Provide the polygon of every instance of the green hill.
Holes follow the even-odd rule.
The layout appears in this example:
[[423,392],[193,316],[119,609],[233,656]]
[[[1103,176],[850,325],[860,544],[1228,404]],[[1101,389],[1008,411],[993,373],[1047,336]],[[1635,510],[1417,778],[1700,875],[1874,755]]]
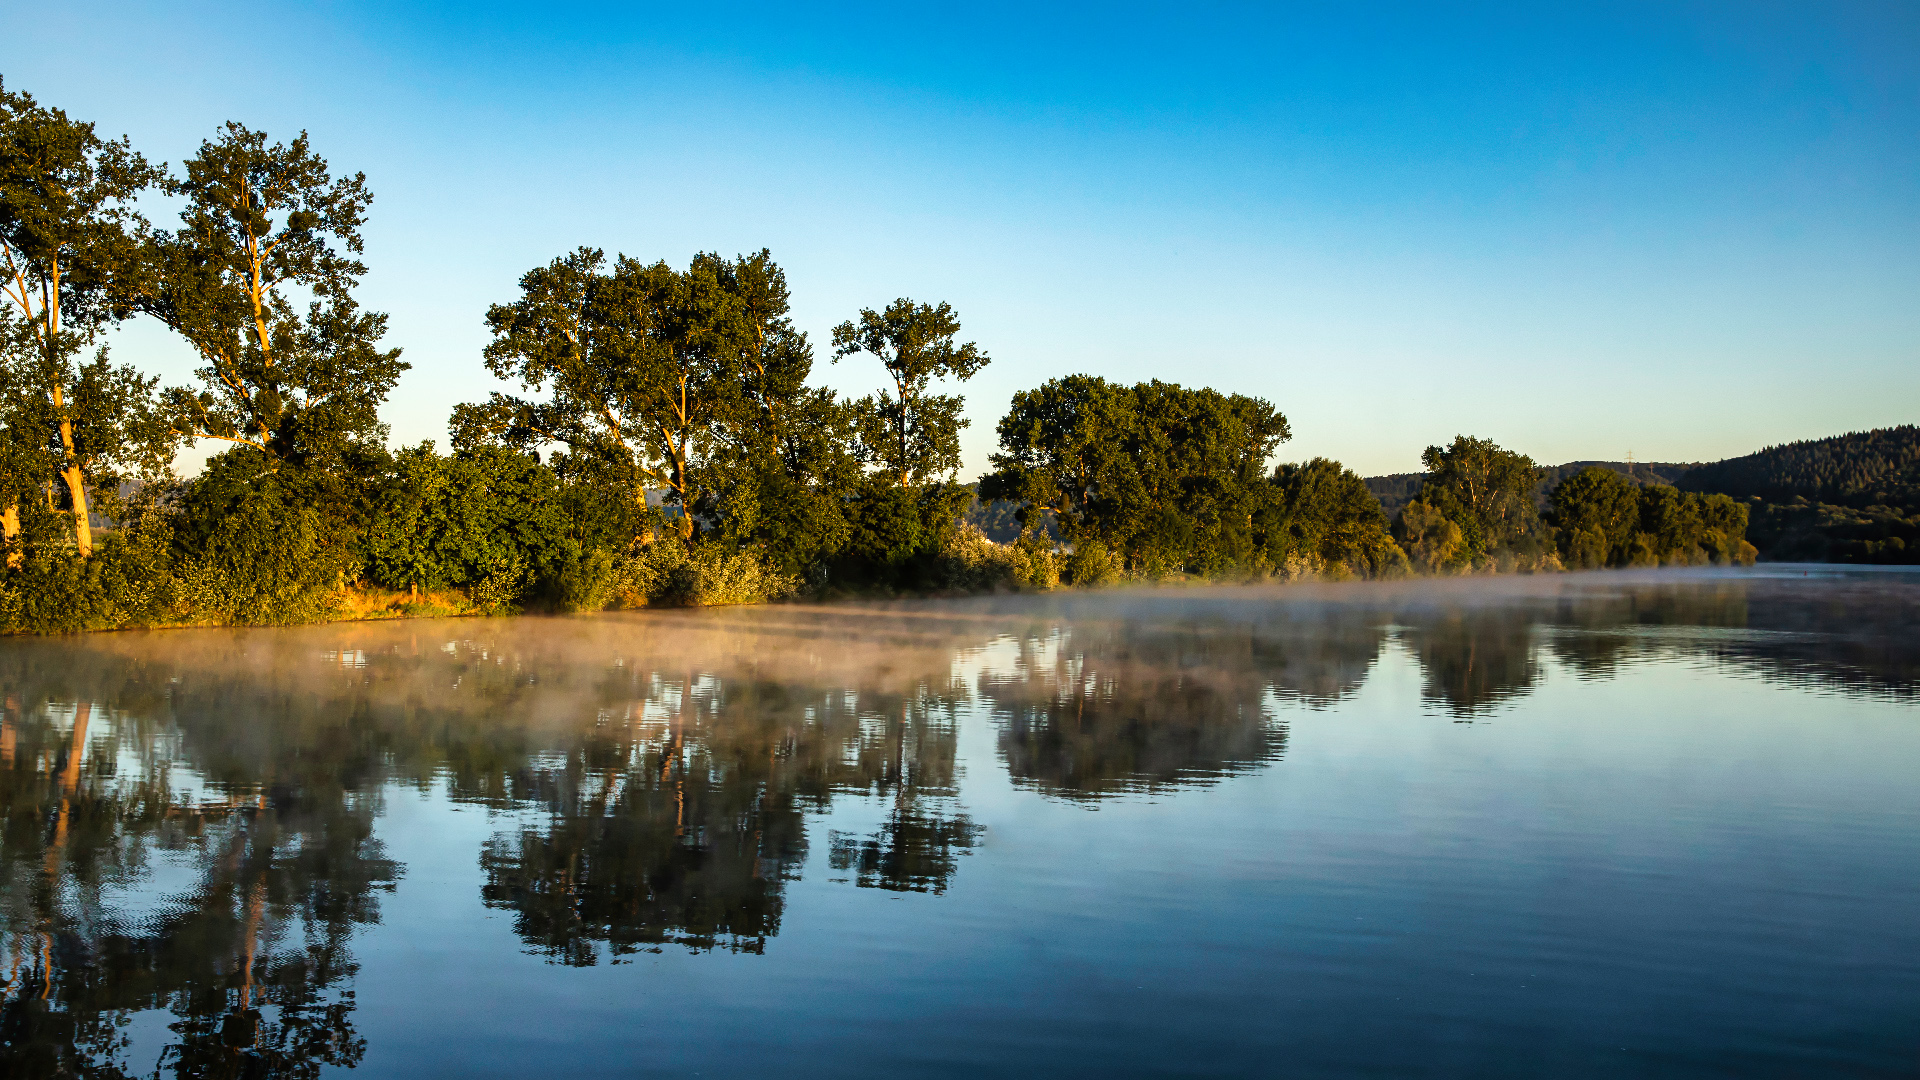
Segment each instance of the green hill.
[[1748,455],[1697,467],[1682,477],[1679,486],[1686,490],[1723,492],[1755,504],[1748,536],[1768,560],[1876,563],[1920,563],[1920,427],[1907,425],[1776,446]]
[[1688,471],[1677,485],[1684,490],[1725,493],[1738,498],[1785,504],[1796,499],[1864,509],[1873,505],[1911,509],[1920,508],[1920,426],[1909,425],[1774,446],[1749,455],[1702,465]]

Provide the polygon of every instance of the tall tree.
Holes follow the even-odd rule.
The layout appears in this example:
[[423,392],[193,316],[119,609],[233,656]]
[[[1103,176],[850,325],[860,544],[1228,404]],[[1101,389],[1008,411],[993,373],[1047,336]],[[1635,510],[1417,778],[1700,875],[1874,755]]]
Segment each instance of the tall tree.
[[[378,408],[405,369],[398,349],[381,349],[387,315],[360,310],[353,294],[364,274],[362,228],[371,199],[363,173],[334,178],[326,161],[313,152],[304,131],[289,143],[269,143],[267,135],[230,122],[185,163],[186,178],[170,186],[185,202],[179,229],[150,235],[152,268],[142,290],[141,307],[188,340],[203,362],[198,393],[180,388],[167,393],[177,432],[190,439],[212,439],[254,449],[271,472],[284,464],[329,466],[341,461],[354,443],[379,437]],[[296,293],[309,297],[302,311]]]
[[725,263],[713,261],[714,272],[724,287],[740,299],[743,323],[740,406],[721,428],[721,444],[707,463],[709,494],[699,510],[735,543],[752,544],[788,573],[803,576],[824,572],[825,563],[845,546],[850,533],[846,498],[858,487],[861,470],[855,455],[852,410],[830,390],[805,386],[813,360],[812,344],[791,322],[787,279],[766,250]]
[[1465,545],[1462,557],[1470,561],[1530,544],[1540,539],[1540,518],[1533,498],[1543,473],[1528,456],[1504,449],[1489,440],[1458,435],[1449,447],[1429,446],[1422,456],[1427,471],[1419,499],[1455,523],[1462,532]]
[[[92,126],[0,85],[0,253],[6,275],[0,286],[6,312],[0,327],[5,352],[4,391],[13,401],[8,409],[10,434],[30,451],[44,442],[54,471],[65,488],[77,550],[83,558],[93,553],[89,483],[96,471],[134,463],[151,464],[165,456],[166,439],[146,422],[152,383],[128,368],[111,368],[102,353],[89,365],[75,359],[104,326],[126,312],[116,298],[136,260],[134,232],[144,224],[132,207],[136,198],[165,174],[132,150],[127,140],[102,140]],[[10,502],[4,516],[9,540],[18,533],[18,505]]]
[[[495,337],[484,353],[489,371],[546,395],[544,401],[497,393],[484,405],[455,408],[456,446],[487,439],[522,446],[562,443],[570,452],[610,464],[629,479],[633,500],[642,501],[649,487],[665,488],[669,501],[683,508],[679,528],[685,540],[696,531],[692,512],[710,492],[705,467],[728,426],[742,417],[749,378],[764,385],[780,383],[793,361],[782,331],[784,281],[742,283],[748,258],[729,263],[716,255],[702,254],[683,272],[620,255],[608,271],[603,251],[584,247],[522,275],[520,300],[491,307],[486,318]],[[749,291],[762,310],[758,323],[748,315]]]
[[990,360],[974,343],[955,344],[961,323],[949,304],[926,305],[901,297],[879,312],[863,308],[857,321],[844,322],[834,329],[835,361],[864,351],[880,359],[894,387],[857,402],[865,456],[902,486],[917,486],[952,474],[959,468],[959,432],[968,422],[959,416],[964,401],[960,396],[929,393],[933,380],[944,377],[966,382]]

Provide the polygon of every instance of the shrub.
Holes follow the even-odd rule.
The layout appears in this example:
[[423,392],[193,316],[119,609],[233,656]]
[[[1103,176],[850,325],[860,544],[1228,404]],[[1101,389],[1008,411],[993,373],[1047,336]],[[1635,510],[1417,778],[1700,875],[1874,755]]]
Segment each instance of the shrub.
[[1064,559],[1064,578],[1069,584],[1088,587],[1104,585],[1120,580],[1122,571],[1119,561],[1099,539],[1090,538],[1077,542]]
[[617,599],[622,606],[708,606],[766,602],[789,598],[799,591],[799,580],[781,572],[756,550],[731,551],[719,543],[697,542],[690,545],[670,539],[653,543],[609,563],[609,602]]

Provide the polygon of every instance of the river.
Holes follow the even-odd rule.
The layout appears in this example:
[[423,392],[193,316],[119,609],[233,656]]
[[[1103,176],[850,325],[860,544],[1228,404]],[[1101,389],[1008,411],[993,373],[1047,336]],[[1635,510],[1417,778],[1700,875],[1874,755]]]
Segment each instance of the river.
[[1920,1054],[1920,574],[1764,565],[1752,571],[1673,571],[1373,584],[1113,591],[912,602],[112,634],[0,641],[4,826],[0,940],[5,1076],[637,1076],[1913,1076]]

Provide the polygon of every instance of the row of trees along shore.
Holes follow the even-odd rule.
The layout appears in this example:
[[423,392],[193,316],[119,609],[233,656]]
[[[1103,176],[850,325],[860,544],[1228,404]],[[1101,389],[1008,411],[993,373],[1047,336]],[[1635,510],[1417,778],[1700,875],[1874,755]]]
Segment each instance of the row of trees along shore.
[[[786,277],[768,253],[694,256],[684,269],[584,247],[526,272],[514,297],[487,310],[486,370],[522,389],[454,409],[447,453],[428,442],[391,452],[378,410],[408,365],[384,341],[387,316],[360,307],[362,229],[372,197],[363,174],[337,175],[302,135],[284,143],[232,122],[176,170],[0,84],[0,504],[4,527],[0,631],[48,632],[144,625],[283,623],[338,618],[750,602],[788,597],[1038,588],[1184,575],[1218,579],[1335,577],[1749,560],[1743,506],[1723,497],[1623,487],[1595,469],[1557,487],[1541,513],[1539,472],[1528,458],[1467,437],[1428,452],[1422,494],[1391,521],[1357,475],[1326,459],[1267,468],[1289,425],[1268,401],[1155,381],[1129,387],[1076,375],[1018,394],[998,429],[1000,451],[978,486],[959,483],[962,397],[946,392],[989,363],[948,305],[898,300],[835,327],[831,358],[878,360],[886,384],[855,400],[809,384],[814,346],[791,322]],[[135,317],[158,320],[198,356],[195,384],[177,388],[109,356],[104,332]],[[190,480],[169,472],[179,449],[207,441],[223,448]],[[1020,530],[1007,543],[991,542],[974,523],[1011,508]],[[165,228],[142,213],[143,196],[171,199],[179,220]]]

